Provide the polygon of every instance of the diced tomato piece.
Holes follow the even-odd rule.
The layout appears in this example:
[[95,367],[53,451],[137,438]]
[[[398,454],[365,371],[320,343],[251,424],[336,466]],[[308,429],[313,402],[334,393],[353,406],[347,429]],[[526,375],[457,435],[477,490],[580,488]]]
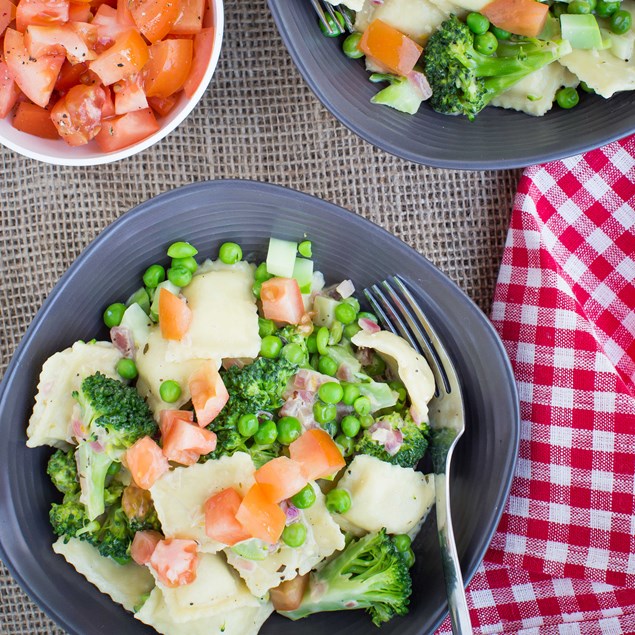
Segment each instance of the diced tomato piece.
[[73,65],[66,60],[61,69],[55,84],[55,90],[62,94],[66,92],[71,88],[81,82],[81,76],[88,71],[88,67],[87,63],[82,63]]
[[88,43],[92,41],[94,46],[97,39],[97,27],[88,24],[74,23],[69,23],[64,25],[54,26],[28,26],[25,33],[25,45],[31,57],[38,58],[44,55],[66,55],[68,61],[72,64],[78,64],[95,59],[97,55]]
[[256,481],[261,487],[263,491],[273,503],[277,503],[289,498],[301,490],[307,483],[307,479],[303,473],[301,464],[285,456],[281,456],[267,462],[255,472],[254,477]]
[[29,102],[23,102],[18,105],[12,124],[17,129],[29,134],[43,138],[50,139],[58,139],[59,137],[57,130],[51,119],[51,113],[47,110]]
[[273,545],[279,540],[286,523],[286,516],[280,507],[269,499],[260,485],[256,483],[249,490],[245,496],[236,514],[236,518],[248,534]]
[[159,126],[154,115],[150,109],[133,112],[104,121],[100,133],[96,136],[96,141],[100,148],[104,152],[111,152],[125,148],[144,139],[157,131]]
[[89,4],[82,2],[70,2],[69,7],[69,20],[73,22],[78,22],[89,23],[92,17],[91,8]]
[[186,539],[168,538],[157,543],[150,559],[150,565],[155,571],[161,583],[168,587],[173,588],[192,583],[196,578],[196,573],[198,564],[197,543],[193,540]]
[[117,15],[117,19],[120,24],[134,28],[137,28],[130,10],[128,0],[117,0],[116,7]]
[[19,96],[20,92],[11,74],[7,65],[4,61],[2,54],[0,54],[0,119],[5,118],[14,106]]
[[159,322],[162,338],[170,340],[181,340],[187,332],[190,326],[192,319],[192,312],[185,301],[164,288],[161,288],[159,298]]
[[143,489],[149,489],[159,477],[169,470],[169,465],[168,461],[163,454],[161,449],[155,441],[146,436],[136,442],[126,451],[125,458],[126,465],[131,473],[133,480],[137,486]]
[[192,63],[193,49],[193,41],[188,39],[170,39],[153,44],[150,48],[149,54],[149,61],[144,69],[145,77],[145,91],[148,96],[168,97],[181,89],[189,75]]
[[278,587],[270,589],[270,598],[275,610],[280,611],[292,611],[298,608],[302,601],[305,592],[308,586],[310,574],[306,574],[284,581]]
[[378,19],[374,19],[365,31],[360,41],[359,48],[368,57],[378,63],[392,73],[404,76],[412,71],[422,52],[422,47],[405,35],[393,27]]
[[105,119],[108,119],[115,116],[115,108],[111,90],[109,87],[101,86],[104,91],[105,97],[104,105],[102,107],[102,124]]
[[129,8],[133,18],[138,28],[145,37],[152,43],[154,43],[162,39],[169,33],[180,14],[180,0],[129,0]]
[[115,114],[120,115],[135,111],[147,109],[149,106],[145,93],[142,86],[142,82],[139,75],[135,75],[121,81],[114,85],[115,95],[114,101],[115,105]]
[[178,17],[169,33],[179,35],[193,35],[199,33],[202,29],[203,17],[205,10],[205,4],[206,0],[181,0],[180,5],[180,11]]
[[160,411],[159,419],[159,427],[163,436],[168,433],[170,427],[175,420],[181,420],[192,423],[194,419],[194,413],[191,411],[167,409]]
[[194,52],[192,65],[190,74],[183,87],[185,94],[189,99],[196,92],[204,77],[210,62],[213,50],[214,38],[214,27],[205,28],[194,37]]
[[51,117],[60,136],[71,146],[85,145],[98,134],[101,128],[102,112],[106,97],[103,89],[99,86],[87,86],[80,84],[70,89],[56,104],[51,111]]
[[129,25],[119,23],[118,14],[116,9],[106,4],[102,4],[97,11],[91,24],[98,26],[98,35],[99,43],[104,46],[110,45],[115,42],[116,38],[130,29]]
[[190,422],[177,418],[172,421],[170,425],[166,427],[167,431],[162,436],[164,456],[170,460],[186,465],[191,465],[197,462],[201,455],[210,454],[216,447],[217,438],[215,433]]
[[148,47],[142,37],[136,30],[131,29],[117,36],[114,44],[99,55],[97,59],[91,62],[89,66],[100,78],[104,85],[112,84],[137,73],[143,68],[149,58]]
[[201,363],[201,365],[190,377],[188,382],[191,396],[199,427],[205,427],[209,425],[220,412],[227,402],[229,398],[228,392],[219,373],[212,361],[208,360]]
[[548,14],[549,6],[535,0],[494,0],[483,7],[481,11],[495,26],[515,34],[530,37],[537,37],[543,30]]
[[17,6],[16,13],[16,29],[22,32],[30,25],[40,25],[44,26],[56,23],[61,24],[69,21],[69,0],[20,0]]
[[16,8],[14,4],[9,0],[0,0],[0,37],[2,35],[11,22],[15,19],[16,15]]
[[130,551],[133,561],[140,565],[145,565],[149,563],[156,546],[164,537],[159,532],[151,530],[145,530],[136,532],[132,541]]
[[6,30],[4,41],[4,58],[10,73],[21,90],[32,102],[44,108],[49,102],[58,75],[65,58],[61,55],[45,55],[36,60],[30,57],[24,43],[24,36],[11,28]]
[[252,537],[235,518],[242,501],[241,495],[234,488],[228,488],[209,498],[204,505],[206,533],[209,537],[222,543],[230,546]]
[[299,324],[306,311],[300,289],[297,280],[290,278],[278,278],[276,277],[264,282],[261,288],[261,296],[262,306],[265,318],[291,324]]
[[148,97],[148,102],[153,111],[158,115],[163,117],[169,114],[177,103],[178,99],[177,95],[172,95],[165,98],[153,96],[154,97]]
[[345,461],[337,445],[326,431],[319,429],[312,429],[305,432],[288,446],[291,458],[301,464],[304,476],[309,480],[327,477],[334,474],[345,465]]

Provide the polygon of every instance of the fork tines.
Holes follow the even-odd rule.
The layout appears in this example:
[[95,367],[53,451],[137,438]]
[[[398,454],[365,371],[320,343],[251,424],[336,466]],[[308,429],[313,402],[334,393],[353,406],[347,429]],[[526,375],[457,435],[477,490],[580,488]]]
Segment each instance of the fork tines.
[[331,35],[339,35],[340,32],[336,33],[329,22],[326,16],[327,13],[331,17],[335,24],[339,24],[335,11],[337,10],[343,18],[347,31],[352,33],[354,30],[353,21],[349,11],[344,5],[333,5],[326,0],[310,0],[312,5],[322,24],[330,36]]

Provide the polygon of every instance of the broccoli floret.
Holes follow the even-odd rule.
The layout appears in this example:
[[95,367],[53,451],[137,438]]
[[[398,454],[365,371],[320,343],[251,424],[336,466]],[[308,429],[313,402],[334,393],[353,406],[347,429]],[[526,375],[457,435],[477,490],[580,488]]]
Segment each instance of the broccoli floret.
[[567,40],[549,41],[530,39],[519,41],[500,42],[496,54],[489,56],[481,54],[474,49],[474,36],[468,27],[455,16],[450,16],[429,39],[424,52],[424,70],[432,90],[431,107],[442,114],[464,114],[471,120],[497,96],[528,75],[567,54],[573,49]]
[[130,546],[135,533],[128,524],[128,520],[120,505],[113,505],[109,510],[97,537],[97,547],[101,555],[107,557],[111,558],[120,564],[125,564],[130,561]]
[[217,459],[223,456],[230,456],[237,452],[244,452],[250,455],[257,469],[269,461],[279,456],[281,447],[278,442],[268,445],[260,445],[244,437],[236,430],[219,430],[217,433],[217,448],[211,453],[200,458],[203,462],[212,459]]
[[97,372],[83,380],[79,391],[74,391],[73,396],[81,406],[83,428],[87,438],[78,444],[77,454],[82,500],[86,504],[89,519],[92,520],[103,514],[106,506],[104,500],[106,481],[113,462],[119,462],[127,449],[142,437],[155,435],[158,429],[148,406],[134,388]]
[[356,445],[354,450],[358,454],[366,454],[392,464],[414,468],[424,455],[427,449],[428,444],[426,423],[421,427],[414,422],[409,413],[404,417],[397,411],[380,418],[378,422],[384,423],[394,430],[399,430],[403,437],[403,441],[396,453],[391,455],[385,448],[382,435],[390,432],[389,428],[385,430],[380,427],[371,430],[365,430]]
[[88,541],[94,544],[97,540],[96,536],[101,527],[100,523],[95,520],[89,520],[85,507],[79,500],[79,493],[66,493],[61,504],[53,503],[49,513],[49,517],[54,533],[59,536],[63,536],[67,542],[72,537],[80,538]]
[[74,452],[72,449],[65,452],[59,448],[49,459],[47,467],[47,473],[51,479],[55,487],[64,494],[68,493],[72,494],[78,492],[80,488],[77,470],[77,465]]
[[302,357],[298,364],[301,367],[309,368],[309,354],[307,346],[307,339],[303,334],[299,332],[296,326],[288,325],[278,330],[275,334],[282,339],[283,343],[288,344],[293,344],[299,346],[302,352]]
[[343,551],[321,569],[311,575],[309,586],[298,609],[280,614],[296,620],[318,612],[354,609],[366,609],[371,616],[374,624],[378,626],[395,616],[407,614],[412,585],[408,567],[384,528],[378,532],[368,534],[361,538],[351,540]]

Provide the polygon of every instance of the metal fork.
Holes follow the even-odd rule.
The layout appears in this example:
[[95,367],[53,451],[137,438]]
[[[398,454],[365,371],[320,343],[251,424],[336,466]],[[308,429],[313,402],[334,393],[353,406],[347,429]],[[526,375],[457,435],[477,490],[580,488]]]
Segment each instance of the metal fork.
[[406,339],[413,347],[424,355],[430,365],[436,380],[435,396],[429,403],[429,425],[431,433],[430,449],[435,475],[436,515],[445,581],[453,633],[457,635],[470,635],[472,630],[451,520],[449,481],[450,467],[453,450],[465,427],[463,399],[457,373],[444,347],[401,276],[395,276],[363,290],[364,294],[384,327]]
[[339,24],[338,20],[335,14],[336,9],[342,16],[347,30],[351,34],[354,30],[353,21],[348,9],[341,5],[334,6],[326,0],[310,0],[311,3],[320,21],[329,35],[333,36],[341,34],[333,29],[326,16],[329,15],[335,24]]

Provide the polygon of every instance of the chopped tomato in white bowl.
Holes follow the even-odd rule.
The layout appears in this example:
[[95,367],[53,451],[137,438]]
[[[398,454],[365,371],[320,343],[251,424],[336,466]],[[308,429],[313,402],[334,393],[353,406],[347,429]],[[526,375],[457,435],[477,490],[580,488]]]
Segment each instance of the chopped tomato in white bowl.
[[194,108],[209,85],[219,58],[223,34],[223,0],[0,0],[0,143],[30,158],[61,165],[96,165],[120,160],[146,149],[174,130]]

